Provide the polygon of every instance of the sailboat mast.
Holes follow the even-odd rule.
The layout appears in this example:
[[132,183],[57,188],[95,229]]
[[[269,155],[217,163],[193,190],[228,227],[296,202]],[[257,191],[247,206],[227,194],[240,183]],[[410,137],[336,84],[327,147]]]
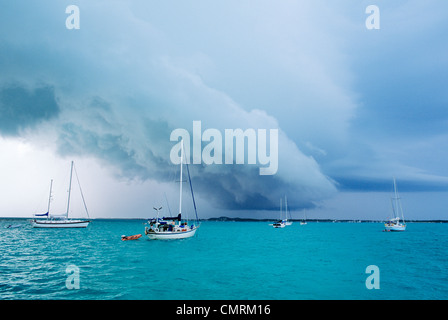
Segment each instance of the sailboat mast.
[[182,202],[182,176],[183,158],[183,138],[181,141],[181,153],[180,170],[180,186],[179,203],[179,214],[181,214]]
[[194,195],[193,189],[191,181],[191,178],[189,170],[188,162],[186,162],[186,165],[188,177],[190,188],[193,203],[196,219],[197,224],[199,221],[197,213],[197,209],[195,200]]
[[47,214],[48,212],[47,218],[49,217],[50,203],[51,202],[52,188],[53,179],[51,179],[50,185],[50,189],[48,203]]
[[282,198],[280,198],[280,220],[282,220]]
[[285,194],[285,220],[289,219],[288,218],[288,214],[287,203],[287,198]]
[[70,202],[71,187],[72,181],[73,166],[73,162],[72,160],[71,165],[70,178],[68,194],[67,212],[66,214],[67,218],[68,218]]
[[396,218],[399,218],[398,201],[397,191],[396,186],[396,181],[395,177],[393,178],[394,184],[394,196],[395,196],[394,198],[395,202],[394,200],[395,212]]
[[397,192],[395,177],[394,180],[394,185],[396,201],[396,213],[398,218],[401,212],[401,218],[404,223],[404,219],[403,210],[401,204],[401,202]]

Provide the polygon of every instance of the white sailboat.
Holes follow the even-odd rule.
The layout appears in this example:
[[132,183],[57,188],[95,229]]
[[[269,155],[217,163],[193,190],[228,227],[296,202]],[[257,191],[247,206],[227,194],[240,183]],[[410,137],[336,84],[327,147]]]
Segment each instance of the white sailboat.
[[285,219],[282,219],[282,199],[280,199],[280,219],[271,225],[275,228],[285,228],[283,227],[288,226],[292,225],[293,222],[288,220],[288,214],[287,203],[287,199],[285,195]]
[[157,211],[157,216],[149,221],[149,227],[145,227],[145,233],[149,239],[156,239],[160,240],[169,239],[182,239],[194,236],[199,226],[196,207],[188,164],[187,162],[186,165],[192,198],[196,217],[196,224],[189,225],[189,221],[182,221],[182,181],[183,173],[182,171],[184,154],[183,149],[183,139],[181,142],[180,181],[179,200],[179,214],[174,217],[165,217],[159,218],[159,211],[163,208],[161,207],[153,209]]
[[306,225],[307,224],[306,219],[306,210],[304,213],[304,218],[300,223],[300,225]]
[[[53,180],[51,180],[50,187],[50,192],[49,196],[47,212],[43,214],[35,214],[34,219],[31,223],[33,228],[84,228],[88,226],[90,222],[89,220],[73,219],[68,218],[70,206],[71,187],[73,170],[74,166],[74,162],[72,160],[71,165],[70,178],[68,194],[67,209],[66,213],[59,215],[54,215],[50,213],[50,205],[52,197],[52,188]],[[85,209],[88,217],[88,212],[81,189],[81,194],[84,204]],[[46,216],[46,219],[37,219],[37,217],[43,217]],[[78,181],[79,184],[79,178]]]
[[[399,196],[398,196],[395,178],[394,179],[394,196],[392,199],[392,208],[394,216],[394,218],[390,219],[385,225],[385,231],[405,231],[406,227],[404,220],[403,212]],[[402,222],[400,222],[400,214],[401,216]]]

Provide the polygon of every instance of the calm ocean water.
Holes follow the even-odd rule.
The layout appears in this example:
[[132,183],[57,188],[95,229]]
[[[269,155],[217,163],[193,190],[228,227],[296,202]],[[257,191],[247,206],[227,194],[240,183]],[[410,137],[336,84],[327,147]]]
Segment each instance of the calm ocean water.
[[[0,219],[0,299],[167,299],[171,300],[210,299],[287,299],[448,299],[448,224],[432,223],[409,223],[405,233],[386,233],[380,223],[322,223],[310,222],[302,227],[297,221],[291,226],[281,229],[274,229],[265,222],[203,222],[195,237],[182,240],[160,241],[149,240],[144,236],[136,241],[121,241],[120,235],[144,234],[144,220],[94,220],[87,229],[65,229],[51,230],[31,228],[27,220],[17,219]],[[380,270],[380,289],[366,289],[366,267],[375,264]],[[66,271],[71,265],[79,269],[79,288],[68,289],[66,281],[75,274]],[[4,228],[10,224],[24,224],[19,228]]]

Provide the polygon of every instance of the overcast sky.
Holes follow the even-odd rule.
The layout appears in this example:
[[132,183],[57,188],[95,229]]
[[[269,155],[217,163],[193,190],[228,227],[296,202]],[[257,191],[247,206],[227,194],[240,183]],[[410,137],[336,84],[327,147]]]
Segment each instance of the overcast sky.
[[[395,176],[408,219],[448,219],[448,168],[446,164],[448,153],[448,56],[446,1],[260,1],[189,0],[185,1],[111,1],[1,0],[0,8],[0,216],[26,217],[46,210],[50,180],[55,179],[54,209],[63,211],[66,199],[70,161],[74,160],[91,217],[148,217],[153,215],[152,206],[163,205],[167,211],[165,194],[172,211],[178,210],[178,167],[170,162],[171,132],[180,127],[192,133],[193,121],[201,121],[202,129],[216,129],[224,135],[225,129],[278,129],[278,170],[275,175],[259,176],[259,165],[190,165],[200,218],[216,216],[273,217],[278,215],[279,199],[286,195],[294,218],[301,218],[305,209],[308,217],[370,219],[385,219],[391,215],[390,200]],[[366,7],[374,3],[380,10],[380,29],[368,29]],[[79,29],[68,29],[66,8],[74,3],[79,9]]]

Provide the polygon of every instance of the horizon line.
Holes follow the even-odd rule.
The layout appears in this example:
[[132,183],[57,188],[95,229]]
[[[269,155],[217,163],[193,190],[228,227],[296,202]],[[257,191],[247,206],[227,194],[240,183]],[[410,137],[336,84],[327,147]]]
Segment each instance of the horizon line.
[[[254,222],[273,221],[280,220],[277,218],[249,218],[233,217],[222,216],[218,217],[214,217],[198,219],[200,221],[207,221],[230,222],[234,221],[237,222]],[[359,222],[372,223],[374,222],[381,223],[389,220],[386,219],[343,219],[317,218],[307,219],[306,218],[306,222]],[[143,218],[107,217],[99,217],[97,218],[90,218],[84,220],[148,220],[152,218]],[[448,219],[410,219],[405,222],[435,222],[448,223]],[[0,217],[0,219],[34,219],[34,217]],[[305,220],[303,219],[287,219],[290,221],[295,222],[300,222]],[[81,219],[80,217],[75,219]],[[187,219],[190,220],[195,220],[193,219]]]

